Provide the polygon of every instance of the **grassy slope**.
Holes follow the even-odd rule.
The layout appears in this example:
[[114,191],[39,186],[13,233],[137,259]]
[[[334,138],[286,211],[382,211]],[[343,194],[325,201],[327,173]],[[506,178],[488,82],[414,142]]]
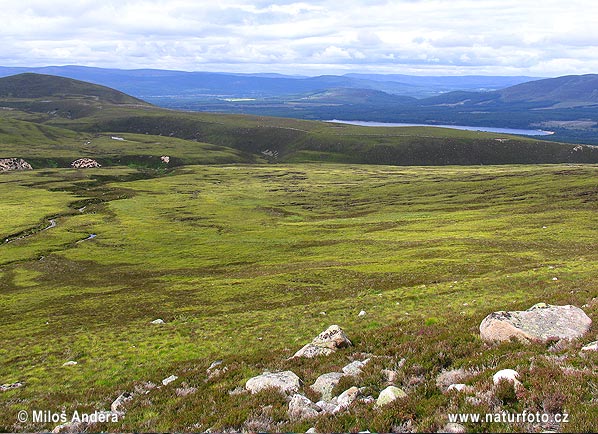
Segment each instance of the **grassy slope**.
[[[18,409],[104,410],[121,393],[144,381],[158,382],[172,373],[181,377],[176,384],[135,399],[124,422],[99,428],[130,431],[203,430],[212,427],[302,431],[313,425],[326,432],[362,429],[389,431],[409,422],[421,430],[435,430],[445,424],[448,411],[488,412],[497,409],[569,411],[572,422],[562,429],[591,430],[596,417],[594,355],[579,355],[579,342],[552,353],[543,345],[506,344],[488,347],[479,340],[477,328],[482,318],[493,310],[526,308],[539,301],[582,305],[595,321],[598,313],[596,281],[598,222],[596,210],[596,166],[556,166],[405,168],[382,166],[312,165],[187,167],[156,179],[134,180],[142,175],[130,169],[116,168],[85,171],[53,170],[2,175],[1,193],[6,202],[20,203],[25,186],[32,202],[44,199],[47,208],[27,207],[16,222],[1,220],[0,233],[4,236],[26,226],[37,227],[44,218],[62,213],[57,227],[24,240],[0,245],[0,300],[1,382],[25,381],[26,387],[0,394],[0,431],[52,429],[53,424],[15,424]],[[347,414],[299,423],[285,422],[286,401],[275,394],[229,396],[228,391],[264,369],[293,369],[309,385],[322,373],[342,367],[354,352],[378,354],[361,379],[345,380],[342,386],[360,385],[376,396],[383,386],[379,369],[394,368],[402,357],[407,360],[399,375],[399,383],[411,397],[379,411],[360,404]],[[491,374],[501,368],[518,368],[528,391],[523,396],[494,398],[496,407],[466,404],[462,396],[441,394],[433,381],[442,368],[462,366],[478,367],[480,372],[467,381],[480,390],[490,390]],[[316,361],[284,361],[292,353],[333,322],[344,326],[356,347]],[[230,371],[216,379],[206,382],[205,368],[216,358],[223,358]],[[467,428],[478,430],[530,429],[524,426],[472,425]],[[198,388],[196,393],[183,398],[173,391],[182,383]],[[148,323],[161,316],[168,324],[153,327]],[[559,362],[578,369],[566,375]],[[66,360],[78,360],[77,367],[61,367]],[[76,243],[91,233],[98,234],[94,240]],[[365,318],[356,317],[362,308],[368,312]],[[89,202],[82,213],[75,210]]]

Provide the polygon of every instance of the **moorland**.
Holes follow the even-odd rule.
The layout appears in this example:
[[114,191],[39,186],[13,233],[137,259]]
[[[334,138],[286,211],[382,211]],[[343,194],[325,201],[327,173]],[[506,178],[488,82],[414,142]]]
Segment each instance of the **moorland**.
[[[1,173],[0,316],[0,383],[23,385],[0,393],[0,431],[51,431],[57,423],[18,422],[19,410],[84,411],[107,410],[121,393],[134,393],[123,419],[93,426],[93,431],[304,431],[313,426],[318,432],[397,431],[436,431],[446,426],[448,413],[542,412],[571,414],[568,423],[543,425],[492,422],[462,423],[468,431],[593,431],[598,415],[595,353],[579,350],[595,338],[595,331],[571,343],[484,343],[479,336],[479,322],[492,311],[525,309],[539,302],[580,306],[594,321],[598,318],[597,255],[598,152],[595,148],[512,136],[429,128],[379,129],[257,116],[178,112],[158,108],[110,89],[66,79],[28,74],[0,79],[0,156],[25,158],[35,170]],[[364,396],[376,396],[388,384],[387,371],[395,372],[394,381],[408,396],[381,408],[361,400],[342,412],[306,420],[290,419],[286,396],[267,390],[252,395],[241,390],[248,379],[265,371],[292,370],[304,381],[303,393],[317,401],[309,387],[319,375],[369,357],[361,375],[343,377],[333,390],[334,395],[356,385]],[[289,358],[331,323],[341,325],[354,345],[315,359]],[[471,394],[448,392],[438,381],[443,372],[462,370]],[[524,390],[494,386],[491,376],[502,367],[518,370]],[[77,170],[68,166],[79,157],[95,158],[103,167]],[[160,383],[172,374],[178,378],[167,386]],[[208,368],[220,360],[218,372]]]

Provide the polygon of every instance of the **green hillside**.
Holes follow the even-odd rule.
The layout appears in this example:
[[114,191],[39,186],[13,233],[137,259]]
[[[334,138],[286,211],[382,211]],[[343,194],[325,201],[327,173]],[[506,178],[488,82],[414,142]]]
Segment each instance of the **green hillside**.
[[[271,117],[180,112],[158,108],[103,87],[63,78],[31,74],[0,78],[0,89],[15,89],[16,84],[25,83],[34,90],[4,91],[4,95],[21,95],[21,98],[7,97],[0,98],[0,137],[3,146],[0,151],[2,155],[41,159],[38,164],[44,165],[43,158],[56,163],[56,157],[75,157],[81,155],[109,159],[107,163],[119,161],[118,156],[157,156],[165,154],[162,143],[177,137],[181,149],[169,151],[188,164],[212,161],[202,157],[212,150],[204,144],[212,145],[231,156],[230,162],[247,161],[295,162],[310,161],[402,165],[439,165],[569,163],[598,163],[598,148],[544,141],[508,135],[423,127],[401,128],[373,128]],[[85,144],[96,137],[126,133],[169,138],[112,143],[107,147]],[[362,96],[360,92],[350,91],[350,97]],[[48,96],[42,96],[44,86],[48,87]]]

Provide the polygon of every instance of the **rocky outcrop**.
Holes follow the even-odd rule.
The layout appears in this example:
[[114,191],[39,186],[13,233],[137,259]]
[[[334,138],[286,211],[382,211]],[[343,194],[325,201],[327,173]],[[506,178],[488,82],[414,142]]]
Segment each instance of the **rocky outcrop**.
[[480,334],[482,339],[489,342],[500,341],[506,341],[515,338],[525,343],[533,341],[545,342],[552,338],[563,339],[575,339],[584,335],[590,328],[592,321],[581,309],[571,305],[555,306],[539,303],[525,311],[515,311],[507,312],[501,311],[492,313],[485,318],[480,325]]
[[0,172],[6,171],[23,170],[33,170],[32,166],[24,160],[19,158],[6,158],[4,159],[0,159]]
[[71,167],[79,169],[84,168],[98,168],[102,166],[95,160],[88,158],[82,158],[76,160],[71,163]]
[[252,378],[247,381],[245,387],[248,390],[252,393],[256,393],[267,388],[274,388],[285,394],[295,393],[301,388],[301,381],[299,377],[291,371],[281,371],[283,372],[266,373]]
[[296,420],[307,419],[317,417],[321,410],[319,407],[306,397],[300,394],[294,394],[289,403],[288,413],[290,420]]
[[406,397],[407,395],[403,390],[397,387],[393,386],[389,386],[381,391],[379,396],[375,404],[380,407],[389,404],[397,399]]
[[338,383],[344,374],[337,372],[333,372],[320,375],[311,387],[311,389],[320,394],[322,400],[330,400],[332,397],[332,390]]
[[331,326],[312,340],[312,342],[306,345],[294,354],[293,358],[304,357],[311,358],[323,355],[328,355],[340,348],[351,346],[352,344],[342,329],[337,325],[331,325]]

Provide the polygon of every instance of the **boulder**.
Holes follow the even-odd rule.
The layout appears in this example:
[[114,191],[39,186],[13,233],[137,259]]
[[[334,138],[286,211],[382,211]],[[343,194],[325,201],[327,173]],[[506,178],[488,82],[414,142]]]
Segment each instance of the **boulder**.
[[514,311],[508,312],[502,311],[490,313],[480,324],[480,334],[482,339],[489,342],[500,341],[507,341],[512,338],[516,338],[525,343],[536,341],[545,342],[552,338],[565,339],[575,339],[584,335],[590,328],[592,321],[581,309],[571,305],[555,306],[539,303],[524,311]]
[[0,385],[0,392],[4,392],[5,391],[14,389],[19,388],[23,386],[23,383],[19,382],[14,382],[16,383],[9,383]]
[[332,397],[332,390],[338,383],[344,374],[336,372],[333,372],[320,375],[311,387],[311,389],[319,393],[320,393],[322,400],[330,400]]
[[273,387],[277,389],[282,393],[288,394],[297,392],[301,386],[301,381],[299,377],[291,371],[281,371],[283,372],[266,373],[252,378],[247,381],[245,387],[248,390],[252,393],[256,393],[264,389]]
[[174,375],[172,375],[162,380],[162,384],[165,386],[169,384],[178,379],[178,377]]
[[24,160],[19,158],[5,158],[0,160],[0,172],[6,171],[23,170],[32,170],[32,166]]
[[328,355],[341,348],[353,345],[342,329],[337,325],[331,325],[330,327],[321,333],[308,344],[306,345],[294,354],[293,358],[304,357],[311,358],[322,355]]
[[397,387],[393,386],[389,386],[381,391],[376,403],[377,406],[383,406],[388,404],[399,398],[403,398],[408,395],[401,389]]
[[519,373],[516,371],[512,369],[504,369],[497,372],[493,375],[493,382],[496,386],[501,380],[506,380],[510,382],[515,384],[519,383]]
[[111,405],[111,411],[114,413],[121,415],[125,413],[125,404],[133,399],[133,394],[132,394],[128,392],[125,392],[118,396],[118,397]]
[[299,420],[312,418],[317,417],[321,409],[308,398],[300,394],[294,394],[291,399],[289,403],[288,413],[290,420]]
[[356,376],[362,373],[362,369],[369,361],[369,359],[367,359],[363,361],[355,361],[350,363],[342,368],[343,373],[347,375]]
[[439,431],[437,432],[441,433],[466,433],[466,427],[458,423],[456,423],[450,422],[452,423],[448,423]]
[[76,160],[71,163],[71,167],[80,169],[83,168],[98,168],[102,166],[95,160],[88,158],[82,158]]
[[354,386],[348,389],[341,394],[337,399],[337,405],[333,412],[336,413],[349,407],[357,398],[361,394],[358,388]]

